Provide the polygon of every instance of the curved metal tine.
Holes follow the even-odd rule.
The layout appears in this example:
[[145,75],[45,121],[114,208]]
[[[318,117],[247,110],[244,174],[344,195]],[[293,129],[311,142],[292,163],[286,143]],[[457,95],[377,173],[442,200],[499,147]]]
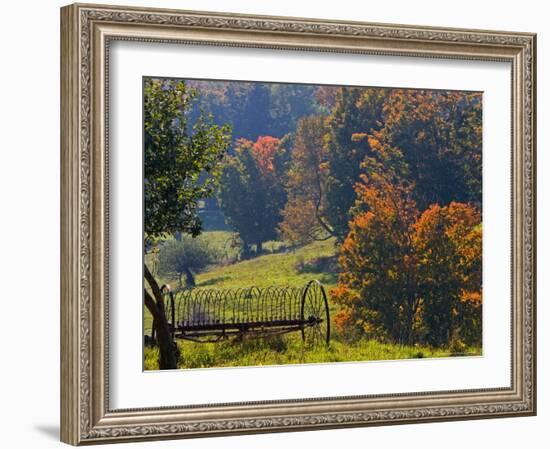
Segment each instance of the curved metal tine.
[[214,324],[218,324],[223,321],[222,320],[222,310],[221,308],[223,304],[223,297],[222,293],[219,289],[216,296],[216,303],[214,309]]
[[277,296],[277,320],[280,320],[279,321],[283,319],[283,314],[282,309],[287,290],[289,290],[286,288],[281,288]]
[[217,288],[216,293],[213,297],[212,311],[212,315],[210,319],[211,324],[216,324],[218,319],[217,310],[219,306],[220,298],[220,292]]
[[227,324],[229,319],[229,317],[226,317],[227,310],[229,309],[228,301],[228,297],[225,295],[223,295],[222,298],[222,306],[221,304],[222,310],[222,318],[221,320],[223,324]]
[[236,323],[240,323],[241,321],[241,316],[240,312],[241,308],[241,303],[242,299],[241,298],[247,294],[248,289],[246,289],[238,288],[233,297],[234,305],[234,318]]
[[300,304],[303,287],[302,287],[295,289],[293,297],[294,309],[293,313],[295,318],[299,319],[300,311]]
[[316,318],[317,318],[318,314],[317,307],[317,293],[316,284],[311,282],[309,292],[310,292],[309,296],[310,306]]
[[182,291],[180,295],[181,306],[182,310],[182,314],[181,318],[183,326],[187,326],[187,310],[186,312],[188,305],[188,296],[186,292]]
[[250,294],[251,288],[241,289],[240,293],[237,298],[238,303],[237,304],[237,310],[239,323],[241,323],[245,322],[244,311],[244,309],[246,301]]
[[211,296],[212,296],[212,291],[214,290],[206,290],[204,293],[202,303],[202,308],[200,318],[201,316],[201,322],[203,325],[207,324],[208,308]]
[[186,293],[181,291],[180,296],[181,315],[180,318],[181,320],[183,325],[185,325],[186,317],[187,297]]
[[318,282],[314,282],[315,299],[316,305],[316,318],[320,319],[322,317],[323,307],[324,303],[322,295],[321,288]]
[[200,294],[198,314],[198,319],[199,325],[205,325],[204,320],[205,312],[204,312],[207,300],[209,296],[209,290],[205,290],[207,291],[201,291]]
[[258,302],[262,294],[262,290],[255,286],[254,286],[249,289],[247,296],[246,312],[246,316],[245,320],[248,322],[252,322],[255,321],[254,312],[254,308],[253,310],[254,305]]
[[250,290],[249,288],[248,294],[243,297],[242,305],[243,311],[242,309],[242,314],[243,320],[245,323],[250,321],[249,313],[249,304],[251,303],[254,293],[254,291],[252,287]]
[[240,320],[238,309],[239,305],[240,298],[242,290],[243,289],[239,288],[238,289],[234,291],[231,299],[233,312],[233,322],[238,323]]
[[202,301],[204,296],[202,291],[197,291],[199,292],[195,292],[195,302],[196,308],[194,314],[194,318],[195,324],[200,325],[201,307]]
[[185,292],[186,300],[186,306],[187,310],[186,315],[187,326],[190,326],[192,321],[192,314],[193,300],[193,296],[190,290],[189,290]]
[[255,292],[254,291],[253,299],[249,304],[251,313],[251,317],[250,318],[252,322],[257,322],[258,320],[258,313],[257,315],[258,306],[260,299],[262,295],[262,289],[258,288],[257,288]]
[[179,301],[178,305],[179,309],[178,313],[180,322],[184,327],[185,323],[185,315],[186,297],[184,292],[179,292],[178,297],[179,297]]
[[220,291],[218,305],[217,318],[217,322],[225,324],[225,295],[222,295]]
[[284,310],[284,309],[287,299],[286,299],[291,289],[292,288],[286,287],[281,289],[279,294],[278,301],[278,318],[279,320],[283,320],[285,315]]
[[275,287],[271,289],[270,293],[271,299],[271,308],[270,306],[271,314],[271,321],[276,321],[277,319],[277,310],[278,298],[280,294],[280,288]]
[[246,323],[249,319],[248,314],[248,305],[252,297],[253,293],[253,288],[249,288],[247,291],[247,294],[242,296],[241,299],[241,311],[240,311],[242,322]]
[[254,316],[254,321],[256,322],[260,322],[261,320],[260,313],[261,315],[261,306],[262,294],[260,294],[257,298],[255,302],[256,308]]
[[315,284],[310,282],[308,292],[308,299],[311,310],[315,313]]
[[241,313],[242,322],[246,323],[250,322],[251,318],[250,313],[250,306],[253,302],[256,293],[253,287],[248,289],[247,294],[242,296],[242,300],[241,304],[242,308]]
[[292,320],[296,318],[296,289],[293,289],[291,293],[290,303],[291,303],[289,314]]
[[248,322],[251,323],[258,321],[257,316],[258,306],[258,302],[260,301],[262,293],[261,289],[256,287],[251,289],[247,305]]
[[197,302],[197,298],[200,294],[200,292],[194,292],[194,294],[192,296],[192,306],[191,321],[191,325],[193,326],[197,324],[196,322]]
[[180,311],[181,305],[181,295],[179,291],[175,294],[175,299],[174,299],[176,307],[175,308],[176,311],[175,324],[176,329],[179,325],[181,314],[181,309]]
[[281,293],[282,288],[278,287],[271,287],[270,290],[270,321],[276,321],[277,319],[277,313],[278,299]]
[[276,301],[278,290],[278,288],[272,286],[267,289],[268,291],[269,311],[269,315],[268,319],[270,322],[275,320],[276,318]]
[[260,297],[261,308],[260,311],[260,321],[264,322],[265,320],[266,322],[266,312],[267,308],[266,306],[267,298],[266,291],[264,288]]
[[205,316],[204,318],[205,324],[211,324],[212,322],[212,313],[211,306],[214,302],[215,303],[218,291],[217,289],[213,289],[209,291],[209,293],[206,298]]
[[290,319],[294,320],[295,318],[296,320],[296,303],[300,301],[300,294],[301,288],[298,288],[294,287],[290,293]]
[[302,303],[304,296],[306,293],[306,288],[308,287],[301,287],[299,291],[296,300],[297,298],[297,319],[302,319],[301,312],[302,307]]
[[293,319],[293,312],[292,312],[294,297],[294,287],[287,292],[286,301],[287,305],[286,306],[285,315],[285,319]]
[[268,287],[263,288],[262,293],[263,298],[264,296],[264,317],[263,321],[267,322],[271,321],[272,317],[271,309],[272,307],[272,295],[271,293],[272,287],[270,286]]

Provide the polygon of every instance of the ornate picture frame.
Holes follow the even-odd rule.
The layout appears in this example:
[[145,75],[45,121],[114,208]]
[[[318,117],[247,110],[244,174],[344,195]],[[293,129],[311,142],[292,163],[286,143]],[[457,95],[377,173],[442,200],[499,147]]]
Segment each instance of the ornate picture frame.
[[[527,33],[425,27],[233,14],[75,4],[61,8],[61,440],[74,445],[114,442],[381,425],[532,415],[536,413],[536,35]],[[503,127],[503,132],[510,133],[512,153],[511,262],[511,387],[500,388],[282,400],[192,406],[131,409],[112,409],[110,405],[109,366],[109,219],[108,86],[110,45],[116,40],[165,43],[199,43],[213,46],[384,55],[486,61],[503,61],[511,64],[512,115],[509,128]]]

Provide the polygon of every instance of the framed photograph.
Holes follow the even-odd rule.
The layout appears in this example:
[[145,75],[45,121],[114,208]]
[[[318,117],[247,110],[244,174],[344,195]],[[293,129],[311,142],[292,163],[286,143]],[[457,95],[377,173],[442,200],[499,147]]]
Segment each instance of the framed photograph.
[[61,440],[74,445],[84,444],[532,415],[536,414],[535,269],[536,35],[521,33],[75,4],[61,8],[61,316]]

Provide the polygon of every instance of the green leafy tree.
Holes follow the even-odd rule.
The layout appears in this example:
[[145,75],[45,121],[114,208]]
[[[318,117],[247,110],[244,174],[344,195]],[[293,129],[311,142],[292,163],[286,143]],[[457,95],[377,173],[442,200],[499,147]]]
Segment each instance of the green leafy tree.
[[[195,93],[187,87],[185,81],[146,78],[144,82],[144,237],[146,248],[164,235],[180,232],[196,235],[201,231],[201,222],[197,213],[197,200],[211,195],[220,175],[220,162],[230,143],[230,128],[212,125],[207,118],[199,117],[192,125],[188,121],[188,114],[191,108]],[[153,324],[157,334],[160,352],[159,364],[161,369],[171,369],[177,367],[177,354],[171,341],[169,328],[164,311],[163,295],[159,286],[146,264],[144,264],[144,276],[149,288],[144,288],[144,302],[153,317]]]
[[[182,235],[180,239],[173,239],[165,241],[161,246],[159,258],[159,273],[165,276],[177,275],[181,284],[191,288],[196,286],[195,278],[195,274],[198,273],[215,260],[215,254],[206,241],[200,237],[194,237]],[[185,274],[185,282],[182,282],[182,278]]]
[[286,201],[286,194],[278,172],[277,167],[285,164],[277,163],[281,158],[279,151],[285,151],[280,144],[280,140],[269,136],[261,136],[255,143],[245,139],[238,140],[233,155],[226,158],[220,184],[219,200],[220,206],[229,225],[238,233],[242,241],[245,258],[251,255],[251,245],[256,245],[256,253],[261,255],[264,242],[276,237],[277,226],[281,219],[280,212]]
[[348,224],[351,218],[350,211],[355,201],[354,184],[358,182],[363,171],[360,165],[367,155],[371,155],[371,149],[366,139],[357,138],[382,128],[385,102],[389,90],[380,88],[343,88],[337,91],[334,109],[327,121],[328,130],[326,138],[327,152],[327,160],[325,166],[327,172],[326,185],[326,216],[332,234],[340,240],[344,239],[349,229]]
[[399,149],[407,168],[407,177],[415,186],[415,199],[420,209],[424,210],[432,204],[446,205],[452,201],[472,203],[481,208],[482,158],[482,111],[481,94],[452,91],[430,91],[406,89],[393,89],[387,99],[384,109],[385,115],[383,129],[368,132],[382,144]]
[[319,108],[315,95],[317,89],[313,86],[291,84],[273,83],[270,89],[270,103],[269,107],[270,113],[270,126],[269,131],[271,135],[280,136],[286,134],[295,128],[297,123],[300,118],[317,113]]

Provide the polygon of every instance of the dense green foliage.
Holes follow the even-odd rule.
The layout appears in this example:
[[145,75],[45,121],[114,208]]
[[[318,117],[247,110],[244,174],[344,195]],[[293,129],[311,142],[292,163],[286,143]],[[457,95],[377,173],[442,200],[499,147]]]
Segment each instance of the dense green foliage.
[[327,121],[328,131],[326,136],[327,154],[326,170],[327,168],[326,216],[334,234],[339,240],[343,240],[348,230],[348,223],[351,218],[350,211],[355,201],[354,185],[358,181],[362,172],[361,163],[371,151],[367,141],[356,139],[357,134],[370,133],[379,129],[383,123],[383,110],[388,90],[376,88],[344,88],[338,91],[334,108],[332,113]]
[[[481,206],[482,160],[481,146],[482,142],[482,118],[481,99],[479,95],[457,92],[394,89],[387,97],[384,108],[384,125],[379,132],[370,133],[383,146],[399,149],[399,158],[406,164],[406,172],[401,174],[414,184],[413,196],[422,211],[432,204],[446,205],[453,201],[476,204],[477,208]],[[398,160],[390,160],[393,165]]]
[[192,80],[186,82],[199,93],[197,105],[193,111],[192,119],[197,119],[204,113],[210,113],[219,126],[230,122],[233,132],[233,139],[244,138],[250,140],[255,140],[262,135],[271,135],[279,138],[295,130],[296,123],[299,118],[310,114],[327,112],[317,99],[315,94],[319,87],[306,85],[291,84],[211,81]]
[[255,143],[244,139],[237,141],[233,156],[227,156],[221,179],[221,186],[219,196],[220,206],[228,222],[238,233],[241,240],[245,258],[249,256],[252,245],[256,245],[256,253],[261,254],[263,242],[276,238],[276,231],[286,199],[282,176],[278,169],[280,165],[276,161],[281,159],[280,152],[286,151],[281,147],[279,139],[267,136],[258,138]]
[[[213,263],[216,259],[216,253],[209,245],[207,241],[199,237],[195,238],[184,235],[177,239],[171,239],[163,242],[159,259],[159,267],[158,271],[161,276],[168,277],[177,275],[180,280],[180,285],[191,287],[195,287],[195,274],[204,269],[208,264]],[[184,283],[181,279],[185,273],[186,278]]]
[[230,127],[226,126],[220,127],[210,123],[203,117],[190,124],[187,119],[195,94],[183,81],[161,80],[146,78],[144,82],[144,211],[145,234],[152,236],[181,231],[196,235],[201,231],[201,222],[197,213],[197,201],[212,194],[214,186],[220,172],[220,162],[229,144]]

